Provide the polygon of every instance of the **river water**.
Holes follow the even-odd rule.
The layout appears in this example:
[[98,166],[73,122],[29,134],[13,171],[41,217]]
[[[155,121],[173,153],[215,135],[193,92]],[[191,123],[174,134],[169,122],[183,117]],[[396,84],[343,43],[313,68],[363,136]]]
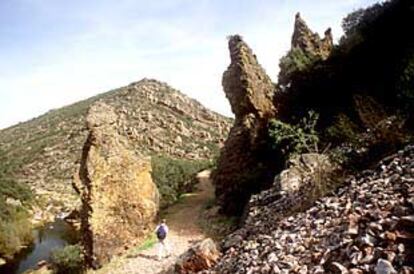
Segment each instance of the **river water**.
[[16,256],[14,260],[0,267],[0,274],[20,274],[27,270],[35,267],[37,263],[43,260],[49,261],[51,253],[54,249],[58,249],[70,244],[74,244],[78,242],[78,236],[74,228],[64,221],[59,219],[58,219],[53,222],[45,225],[44,227],[33,230],[34,242],[29,248],[23,250]]

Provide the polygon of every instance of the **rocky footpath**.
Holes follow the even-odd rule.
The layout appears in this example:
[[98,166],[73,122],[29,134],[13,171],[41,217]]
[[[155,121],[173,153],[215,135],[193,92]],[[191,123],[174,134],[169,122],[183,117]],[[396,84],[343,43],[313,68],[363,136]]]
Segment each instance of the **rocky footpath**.
[[261,185],[251,181],[245,176],[247,172],[254,173],[258,161],[257,157],[258,151],[265,151],[262,141],[267,133],[266,129],[269,118],[275,115],[276,109],[273,103],[275,92],[275,87],[258,62],[252,51],[240,36],[236,35],[229,38],[229,46],[231,62],[227,70],[223,75],[222,84],[227,97],[231,105],[232,110],[235,115],[235,121],[223,148],[221,152],[217,167],[212,176],[213,182],[216,187],[216,197],[224,212],[228,214],[239,214],[243,206],[247,201],[251,192],[260,190]]
[[354,176],[347,177],[345,185],[331,194],[319,199],[309,207],[301,206],[301,195],[297,195],[297,191],[285,192],[275,187],[252,197],[247,218],[243,227],[232,234],[224,241],[224,255],[219,261],[216,267],[205,273],[353,273],[376,273],[380,274],[403,273],[414,273],[414,145],[409,145],[395,154],[383,159],[373,170],[366,170]]
[[150,161],[138,157],[130,147],[126,138],[116,133],[117,128],[116,123],[118,118],[113,108],[105,103],[98,102],[91,107],[87,117],[88,137],[83,149],[79,172],[74,181],[74,187],[80,195],[82,203],[80,215],[82,241],[85,251],[86,262],[90,266],[95,266],[109,261],[111,257],[122,252],[129,247],[137,244],[151,227],[158,210],[159,200],[159,194],[156,186],[151,179],[151,165]]

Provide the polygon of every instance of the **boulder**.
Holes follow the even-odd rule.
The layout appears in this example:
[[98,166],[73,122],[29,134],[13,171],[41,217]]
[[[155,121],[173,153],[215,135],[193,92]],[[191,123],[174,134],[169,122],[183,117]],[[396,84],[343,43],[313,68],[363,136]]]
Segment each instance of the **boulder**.
[[74,176],[74,185],[81,197],[82,207],[80,212],[82,241],[85,251],[85,258],[88,266],[97,266],[107,261],[114,255],[119,253],[130,245],[132,245],[146,233],[153,221],[158,209],[159,199],[158,190],[151,177],[151,164],[149,160],[138,157],[129,147],[126,138],[117,134],[117,116],[111,106],[99,102],[90,108],[87,118],[87,125],[89,134],[83,149],[79,172],[78,176]]
[[299,190],[306,183],[318,186],[318,184],[325,183],[329,180],[321,181],[321,175],[325,178],[330,174],[336,169],[335,165],[331,163],[328,156],[322,154],[314,153],[306,153],[295,157],[290,160],[290,167],[282,171],[275,179],[275,183],[280,185],[280,190],[287,192],[294,192]]
[[220,253],[216,245],[212,239],[208,238],[197,243],[193,246],[186,252],[180,256],[176,263],[175,268],[175,273],[185,274],[196,273],[200,271],[208,269],[213,266],[214,266],[220,256]]
[[264,142],[267,135],[267,126],[270,118],[274,117],[278,111],[274,105],[275,87],[271,80],[260,65],[252,51],[239,35],[229,37],[229,46],[231,63],[223,75],[222,82],[225,94],[230,103],[232,111],[235,115],[235,121],[227,139],[221,151],[216,170],[211,175],[216,188],[216,196],[223,213],[230,214],[237,214],[241,212],[251,193],[259,191],[268,180],[255,177],[256,173],[260,175],[260,169],[265,169],[266,163],[258,164],[266,153]]

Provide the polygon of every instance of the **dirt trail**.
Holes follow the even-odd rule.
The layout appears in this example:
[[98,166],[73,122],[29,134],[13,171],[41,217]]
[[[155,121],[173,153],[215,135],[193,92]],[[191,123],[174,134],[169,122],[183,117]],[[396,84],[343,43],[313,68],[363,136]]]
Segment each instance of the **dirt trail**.
[[157,244],[147,250],[142,251],[132,257],[125,257],[113,263],[112,267],[105,267],[104,272],[98,271],[102,273],[118,274],[122,273],[131,274],[156,274],[167,273],[168,269],[172,267],[178,257],[190,247],[192,243],[201,239],[206,238],[198,224],[199,220],[199,216],[203,206],[205,206],[206,202],[214,197],[214,190],[209,178],[209,171],[204,171],[198,174],[199,181],[196,192],[190,194],[181,201],[168,209],[165,215],[170,231],[167,239],[172,253],[168,258],[165,258],[160,261],[157,260]]

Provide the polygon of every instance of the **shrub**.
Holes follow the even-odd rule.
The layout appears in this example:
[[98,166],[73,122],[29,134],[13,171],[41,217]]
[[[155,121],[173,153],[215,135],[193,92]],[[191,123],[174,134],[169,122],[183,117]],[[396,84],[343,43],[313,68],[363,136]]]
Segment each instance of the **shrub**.
[[[6,172],[9,167],[2,165],[0,168],[0,256],[6,257],[10,258],[24,246],[28,244],[32,241],[32,227],[28,217],[30,217],[25,206],[27,204],[32,200],[32,195],[29,188],[23,184],[10,179]],[[18,204],[10,204],[6,202],[8,198],[15,200]]]
[[336,143],[345,142],[349,142],[354,144],[359,142],[360,134],[361,130],[359,126],[350,119],[349,117],[342,113],[341,113],[336,116],[334,123],[326,129],[325,133],[328,140]]
[[389,5],[390,4],[384,3],[380,4],[375,4],[369,8],[363,9],[359,9],[349,14],[344,18],[342,19],[341,26],[344,32],[344,35],[341,39],[339,43],[347,48],[351,48],[356,45],[365,40],[365,34],[370,27],[384,12]]
[[370,146],[381,144],[392,147],[398,146],[408,140],[409,136],[404,127],[405,123],[405,118],[398,114],[391,115],[386,112],[384,107],[373,99],[372,97],[366,96],[355,95],[354,99],[357,112],[362,123],[366,130],[366,132],[362,140]]
[[319,58],[313,55],[305,53],[301,48],[294,47],[283,57],[280,59],[279,68],[280,66],[279,83],[282,84],[287,84],[292,74],[298,71],[303,71],[310,67],[310,66]]
[[[311,203],[335,189],[343,183],[343,175],[340,167],[331,159],[329,155],[321,154],[314,154],[310,155],[298,155],[290,160],[291,167],[288,171],[292,172],[295,175],[300,177],[302,181],[301,191],[305,191],[302,195],[303,199],[302,203]],[[309,207],[309,204],[305,205]]]
[[198,172],[211,167],[211,162],[204,160],[192,160],[176,159],[161,155],[152,156],[152,177],[160,192],[161,198],[161,207],[165,207],[177,201],[181,194],[183,193],[192,191],[197,182],[196,175]]
[[32,231],[31,224],[29,220],[29,215],[26,210],[26,209],[20,206],[14,206],[6,204],[1,196],[0,205],[0,256],[2,257],[11,258],[16,252],[20,251],[21,247],[26,245],[33,240],[32,235]]
[[274,119],[270,121],[269,133],[274,149],[278,148],[282,150],[282,151],[285,156],[289,156],[291,154],[299,154],[309,152],[316,152],[318,149],[318,145],[319,139],[318,134],[315,128],[319,117],[318,114],[312,111],[309,111],[308,116],[303,118],[297,125],[293,125]]
[[55,250],[51,256],[51,261],[54,273],[59,274],[74,274],[85,273],[84,260],[84,256],[82,248],[78,245],[69,245],[61,249]]
[[414,50],[413,48],[406,58],[405,57],[403,68],[397,83],[397,87],[399,94],[400,99],[407,105],[410,114],[414,109]]

